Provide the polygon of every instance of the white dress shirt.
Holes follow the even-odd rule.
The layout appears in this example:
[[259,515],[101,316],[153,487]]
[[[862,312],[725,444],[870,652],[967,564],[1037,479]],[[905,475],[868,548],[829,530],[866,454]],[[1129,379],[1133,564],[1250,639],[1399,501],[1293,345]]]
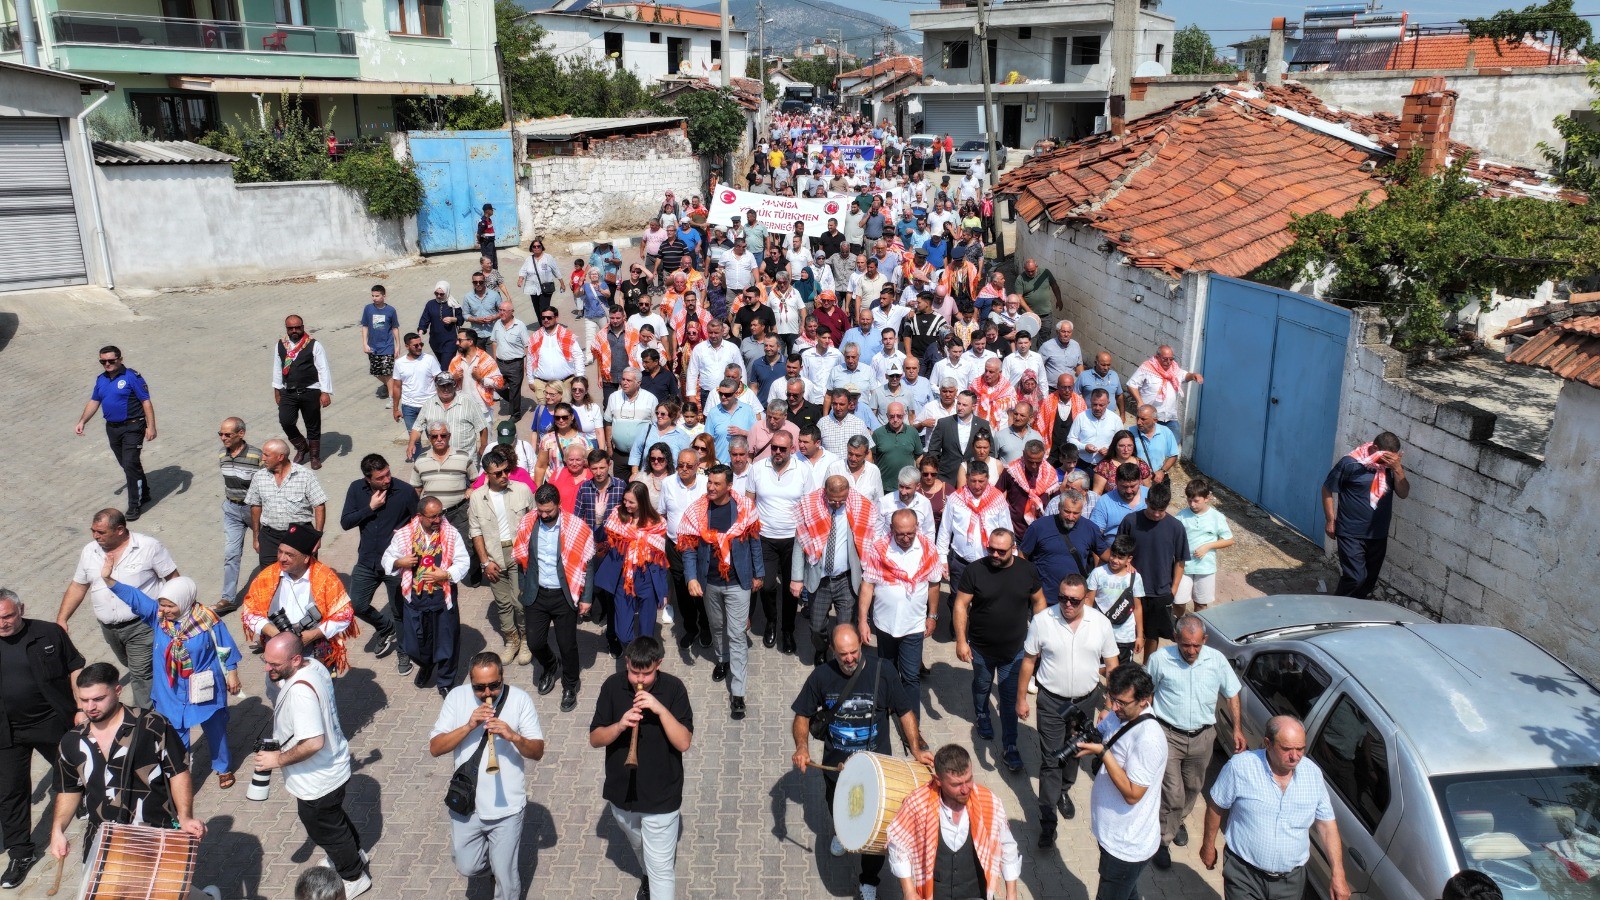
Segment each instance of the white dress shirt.
[[1105,659],[1118,656],[1118,648],[1109,619],[1097,609],[1086,606],[1076,624],[1066,622],[1059,603],[1051,603],[1047,608],[1033,616],[1029,623],[1023,651],[1030,656],[1037,656],[1036,679],[1039,686],[1061,697],[1080,697],[1092,692],[1099,683],[1099,673]]
[[837,347],[832,347],[825,354],[813,347],[802,352],[802,366],[801,375],[809,384],[806,396],[807,403],[823,403],[824,390],[834,369],[843,366],[844,362],[842,354]]
[[739,368],[742,381],[744,377],[744,358],[738,347],[730,341],[724,340],[716,347],[708,340],[697,345],[691,353],[687,374],[687,394],[694,399],[698,399],[698,391],[715,390],[722,380],[727,366],[735,365]]
[[[151,598],[157,598],[165,581],[179,571],[167,548],[158,539],[131,531],[111,574],[116,582],[132,586]],[[89,541],[80,553],[79,563],[72,580],[76,583],[85,586],[97,620],[104,625],[120,625],[139,618],[130,607],[114,594],[100,577],[107,554],[96,541]]]
[[935,540],[934,518],[930,502],[926,496],[914,491],[910,502],[901,501],[898,488],[888,493],[878,500],[879,516],[877,537],[883,537],[890,533],[892,515],[899,510],[908,509],[916,513],[919,531],[931,541]]
[[[1001,876],[1003,882],[1014,882],[1020,878],[1021,860],[1017,843],[1011,832],[1002,801],[998,795],[993,796],[993,815],[999,821],[1001,846]],[[970,818],[965,809],[956,812],[940,801],[939,812],[941,841],[951,850],[958,850],[966,843],[970,830]],[[913,874],[908,849],[891,840],[887,847],[887,861],[892,874],[897,878],[910,878]]]
[[[311,386],[322,393],[333,394],[331,371],[322,340],[313,340],[311,345],[312,359],[318,378],[317,383]],[[278,343],[272,347],[272,374],[271,381],[273,389],[280,390],[284,388],[283,361],[277,357]]]
[[1044,384],[1043,359],[1037,352],[1031,351],[1025,355],[1019,351],[1015,351],[1004,358],[1002,370],[1005,379],[1015,385],[1020,382],[1022,374],[1027,371],[1032,371],[1040,384]]
[[[970,495],[963,488],[960,492],[954,492],[947,497],[938,533],[938,546],[942,555],[954,551],[961,559],[971,562],[982,559],[987,553],[987,548],[983,543],[969,538],[969,526],[973,521],[973,512],[962,498]],[[992,505],[984,513],[983,530],[991,533],[999,528],[1012,529],[1012,523],[1008,504],[1001,502]]]
[[1104,457],[1103,451],[1090,452],[1084,449],[1087,445],[1102,448],[1108,447],[1113,436],[1125,427],[1120,417],[1109,406],[1105,413],[1096,421],[1092,410],[1088,410],[1074,418],[1068,433],[1068,440],[1080,449],[1080,457],[1089,464],[1098,464]]
[[705,495],[706,487],[706,479],[704,475],[697,473],[691,486],[685,487],[677,473],[664,479],[662,490],[662,514],[665,520],[668,537],[675,542],[679,535],[682,517],[688,508],[700,497]]
[[796,458],[807,464],[807,494],[823,487],[827,478],[836,475],[849,476],[847,466],[844,460],[824,449],[820,449],[817,459],[809,459],[797,454]]
[[[896,638],[903,637],[923,630],[927,625],[929,585],[938,585],[943,577],[943,566],[936,565],[928,581],[909,586],[903,580],[887,583],[876,580],[871,572],[863,572],[863,579],[874,585],[871,604],[871,620],[874,628]],[[890,537],[883,557],[909,575],[916,572],[923,562],[923,544],[914,540],[909,550],[902,550],[897,542]]]
[[853,473],[849,471],[847,462],[845,477],[850,480],[853,489],[875,503],[883,494],[881,475],[876,465],[868,461],[863,463],[860,470]]

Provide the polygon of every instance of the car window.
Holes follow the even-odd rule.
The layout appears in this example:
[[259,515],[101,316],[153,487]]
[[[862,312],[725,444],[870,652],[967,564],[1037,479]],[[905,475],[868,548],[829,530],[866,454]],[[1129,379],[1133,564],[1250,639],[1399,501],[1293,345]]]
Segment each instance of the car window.
[[1317,701],[1330,685],[1331,679],[1318,664],[1301,654],[1292,652],[1271,652],[1258,655],[1251,662],[1245,677],[1265,704],[1277,715],[1292,715],[1304,721]]
[[1484,872],[1500,885],[1505,895],[1523,900],[1594,898],[1597,892],[1591,866],[1593,848],[1600,847],[1600,767],[1573,768],[1469,774],[1434,778],[1433,783],[1443,809],[1460,865]]
[[1341,696],[1329,713],[1309,751],[1311,758],[1321,767],[1326,781],[1370,832],[1375,832],[1390,801],[1389,768],[1384,737],[1349,696]]

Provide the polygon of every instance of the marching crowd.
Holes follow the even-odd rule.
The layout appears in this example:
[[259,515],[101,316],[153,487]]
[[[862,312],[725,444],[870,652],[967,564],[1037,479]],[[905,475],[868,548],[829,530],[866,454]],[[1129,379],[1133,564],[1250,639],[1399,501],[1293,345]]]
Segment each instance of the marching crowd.
[[[327,348],[299,316],[289,316],[272,352],[272,380],[282,434],[254,445],[240,417],[218,425],[225,549],[220,595],[209,605],[159,540],[129,529],[150,501],[138,449],[156,434],[152,391],[112,345],[78,430],[99,410],[129,485],[127,510],[99,510],[54,622],[26,620],[14,593],[0,596],[0,816],[11,861],[0,887],[17,887],[38,858],[29,836],[27,765],[36,751],[58,768],[50,852],[66,856],[65,829],[82,804],[91,821],[176,826],[200,837],[186,761],[192,728],[202,728],[220,788],[235,785],[226,728],[241,655],[259,652],[273,684],[273,741],[254,749],[253,771],[278,771],[327,867],[307,874],[300,896],[354,897],[372,888],[368,856],[343,801],[352,766],[334,689],[367,628],[366,650],[442,698],[429,752],[452,757],[452,849],[462,875],[491,871],[497,898],[520,898],[523,763],[545,753],[539,713],[515,673],[571,714],[579,702],[579,627],[598,628],[616,665],[600,686],[588,736],[606,758],[602,794],[647,874],[638,895],[670,899],[693,712],[683,680],[661,669],[665,640],[707,660],[731,719],[779,713],[747,705],[751,652],[800,656],[810,667],[792,707],[795,767],[823,766],[830,806],[843,760],[859,750],[893,753],[894,736],[934,777],[905,798],[882,853],[860,856],[860,896],[876,898],[885,863],[908,898],[1015,897],[1022,859],[1000,798],[976,783],[968,748],[930,748],[920,735],[925,643],[942,635],[969,666],[975,731],[1011,772],[1024,771],[1019,721],[1035,719],[1042,849],[1086,801],[1098,845],[1101,900],[1134,898],[1143,866],[1168,867],[1196,802],[1209,805],[1200,858],[1214,866],[1222,832],[1229,897],[1298,897],[1312,826],[1331,850],[1334,897],[1347,897],[1327,793],[1294,719],[1277,718],[1254,753],[1238,730],[1238,681],[1194,614],[1215,601],[1218,558],[1234,537],[1203,476],[1173,495],[1187,387],[1203,380],[1163,346],[1121,373],[1108,352],[1083,354],[1051,271],[1026,259],[1011,280],[985,253],[995,214],[982,172],[935,185],[941,150],[911,146],[886,127],[848,117],[778,116],[746,180],[751,191],[848,199],[820,233],[764,227],[751,215],[713,223],[701,198],[665,196],[633,263],[608,242],[566,268],[535,238],[514,280],[499,273],[491,208],[484,209],[485,254],[461,298],[442,280],[411,330],[376,284],[357,320],[376,394],[409,437],[401,459],[366,453],[339,509],[338,527],[360,535],[348,582],[319,558],[330,498],[320,483],[322,414],[334,392]],[[463,587],[488,587],[487,621],[504,646],[459,660]],[[117,663],[85,661],[65,630],[86,598]],[[1232,706],[1234,756],[1206,794],[1219,699]],[[1406,496],[1398,457],[1374,457],[1381,472]],[[811,144],[873,146],[870,162]],[[1081,767],[1091,774],[1087,796],[1071,796]],[[222,619],[237,609],[243,640]]]

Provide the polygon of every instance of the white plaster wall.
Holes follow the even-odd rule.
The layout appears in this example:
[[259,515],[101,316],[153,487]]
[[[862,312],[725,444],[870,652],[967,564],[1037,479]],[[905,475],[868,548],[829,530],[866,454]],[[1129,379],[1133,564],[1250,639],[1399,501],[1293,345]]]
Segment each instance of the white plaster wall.
[[[659,23],[644,23],[618,18],[599,20],[567,15],[536,15],[533,19],[547,31],[543,45],[558,55],[586,54],[597,63],[605,59],[603,35],[609,31],[623,35],[622,65],[647,85],[670,74],[667,70],[668,38],[687,38],[691,42],[686,57],[690,66],[688,74],[703,77],[716,77],[719,70],[712,69],[711,40],[720,40],[720,33],[714,29]],[[746,68],[748,37],[744,32],[733,30],[729,36],[729,47],[724,49],[724,58],[729,62],[731,74],[742,77]],[[660,43],[651,43],[651,32],[661,35]]]
[[358,193],[331,182],[301,182],[235,186],[228,164],[102,166],[96,167],[115,278],[119,286],[165,288],[277,278],[356,267],[415,254],[415,221],[377,220],[368,215]]
[[1388,429],[1402,440],[1411,495],[1397,500],[1383,582],[1407,604],[1445,621],[1501,626],[1520,632],[1590,677],[1600,676],[1600,649],[1592,640],[1600,625],[1600,610],[1591,599],[1593,586],[1600,582],[1600,558],[1594,550],[1594,536],[1600,528],[1600,510],[1587,500],[1600,461],[1600,391],[1573,381],[1560,394],[1543,461],[1493,443],[1494,416],[1463,402],[1451,402],[1404,380],[1404,361],[1358,321],[1358,339],[1351,342],[1338,427],[1340,454]]
[[1416,79],[1436,75],[1445,77],[1448,89],[1459,92],[1451,137],[1478,149],[1486,159],[1543,168],[1548,167],[1536,145],[1542,141],[1558,146],[1561,142],[1553,126],[1554,117],[1587,109],[1592,96],[1583,66],[1555,66],[1503,74],[1480,73],[1476,70],[1418,70],[1403,72],[1323,73],[1292,73],[1291,78],[1301,82],[1329,104],[1368,113],[1383,112],[1398,114]]
[[688,153],[686,143],[683,155],[666,156],[654,154],[638,159],[620,159],[598,156],[531,158],[527,164],[528,175],[518,182],[519,215],[524,234],[566,234],[579,231],[590,237],[605,231],[637,232],[659,208],[660,198],[667,189],[685,197],[698,193],[701,176],[700,161]]
[[[1056,276],[1066,308],[1064,317],[1073,320],[1077,339],[1088,362],[1101,349],[1113,355],[1113,368],[1126,379],[1141,362],[1151,356],[1159,344],[1171,344],[1180,361],[1193,359],[1194,291],[1154,270],[1123,265],[1121,253],[1099,251],[1103,236],[1092,228],[1044,224],[1037,232],[1018,223],[1016,260],[1020,263],[1031,257]],[[1134,302],[1134,295],[1142,295],[1142,302]]]

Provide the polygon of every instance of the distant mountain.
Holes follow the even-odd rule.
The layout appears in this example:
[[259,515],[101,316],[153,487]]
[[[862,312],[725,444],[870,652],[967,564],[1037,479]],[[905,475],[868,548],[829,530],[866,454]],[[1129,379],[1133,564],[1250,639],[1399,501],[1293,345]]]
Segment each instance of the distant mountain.
[[[908,32],[891,21],[847,6],[822,0],[765,0],[766,17],[775,21],[765,27],[766,50],[769,57],[794,56],[797,44],[808,49],[816,38],[827,39],[829,27],[841,29],[844,37],[846,54],[869,60],[888,41],[895,45],[891,53],[920,53],[920,36],[914,32]],[[735,26],[749,30],[751,53],[757,50],[757,0],[728,0]],[[719,1],[697,4],[695,8],[716,10],[721,6]],[[891,35],[885,37],[886,28]]]

